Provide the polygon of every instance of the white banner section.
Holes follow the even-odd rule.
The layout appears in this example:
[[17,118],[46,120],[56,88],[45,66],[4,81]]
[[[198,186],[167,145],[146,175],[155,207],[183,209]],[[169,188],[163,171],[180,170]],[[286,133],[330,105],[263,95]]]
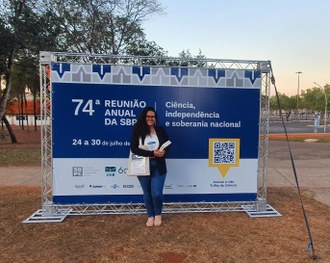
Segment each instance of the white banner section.
[[[111,159],[111,164],[108,159],[102,158],[98,159],[72,158],[57,158],[53,160],[55,169],[54,174],[53,191],[54,195],[120,195],[128,195],[143,194],[139,183],[137,177],[133,176],[127,176],[125,173],[127,165],[127,159]],[[208,159],[198,159],[194,160],[190,159],[170,159],[168,162],[168,172],[165,184],[164,194],[210,194],[214,193],[218,194],[233,193],[256,193],[257,177],[246,176],[257,173],[258,164],[258,160],[254,159],[244,159],[240,160],[240,166],[229,169],[225,177],[222,177],[218,169],[213,167],[208,167]],[[178,171],[185,171],[181,173]]]

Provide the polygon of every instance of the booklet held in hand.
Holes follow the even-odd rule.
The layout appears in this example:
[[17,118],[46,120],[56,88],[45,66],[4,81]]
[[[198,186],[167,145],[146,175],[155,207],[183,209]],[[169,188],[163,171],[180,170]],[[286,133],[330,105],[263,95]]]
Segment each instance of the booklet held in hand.
[[159,151],[162,151],[171,144],[171,141],[169,140],[167,141],[161,145],[161,148],[160,146]]

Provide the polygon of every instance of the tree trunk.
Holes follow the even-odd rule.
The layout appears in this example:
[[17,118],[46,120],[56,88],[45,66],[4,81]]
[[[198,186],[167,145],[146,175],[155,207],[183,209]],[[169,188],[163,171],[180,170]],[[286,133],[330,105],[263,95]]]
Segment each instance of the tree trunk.
[[[17,50],[15,48],[15,44],[17,44],[17,40],[15,37],[14,42],[10,48],[5,64],[6,64],[5,77],[6,88],[5,89],[0,100],[0,120],[6,120],[6,118],[4,118],[5,114],[5,110],[10,93],[11,89],[11,69],[14,58],[14,55]],[[19,30],[19,17],[21,16],[22,12],[23,9],[26,4],[27,0],[16,1],[14,21],[14,30],[15,32]],[[8,121],[9,127],[10,125]]]
[[23,97],[24,101],[25,115],[24,117],[26,118],[26,123],[27,129],[29,132],[29,125],[28,110],[28,105],[26,97],[25,88],[24,90]]
[[22,93],[21,97],[20,106],[21,108],[20,113],[21,127],[23,131],[24,129],[24,96]]
[[7,69],[5,81],[6,81],[6,86],[3,92],[0,103],[0,119],[4,119],[3,118],[5,115],[5,110],[9,96],[11,87],[11,76],[10,71],[11,70]]
[[17,140],[13,130],[8,120],[4,114],[2,118],[2,119],[5,124],[10,136],[12,144],[13,143],[17,143]]
[[36,104],[36,92],[34,89],[33,94],[33,103],[34,119],[34,128],[36,132],[37,129],[37,119]]
[[21,96],[19,93],[17,103],[18,114],[17,112],[18,120],[19,127],[21,127],[21,120],[22,122],[21,113]]

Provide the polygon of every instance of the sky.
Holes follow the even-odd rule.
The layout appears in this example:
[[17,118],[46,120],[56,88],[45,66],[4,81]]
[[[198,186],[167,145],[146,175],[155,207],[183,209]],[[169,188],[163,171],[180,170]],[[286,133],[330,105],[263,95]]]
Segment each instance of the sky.
[[[299,77],[299,92],[315,87],[314,81],[322,86],[330,83],[330,0],[198,0],[159,0],[164,9],[164,13],[149,18],[143,25],[147,39],[155,42],[167,51],[169,56],[177,57],[182,50],[189,50],[193,55],[197,55],[200,49],[205,58],[220,59],[259,60],[270,60],[275,78],[278,91],[289,96],[297,95],[298,89],[298,75]],[[274,87],[271,87],[271,95],[275,94]]]

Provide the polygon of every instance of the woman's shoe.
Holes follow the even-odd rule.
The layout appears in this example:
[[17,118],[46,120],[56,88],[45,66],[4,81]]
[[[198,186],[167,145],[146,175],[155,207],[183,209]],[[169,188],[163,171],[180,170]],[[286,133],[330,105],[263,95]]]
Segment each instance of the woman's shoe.
[[154,217],[149,217],[146,223],[147,228],[148,227],[152,227],[154,224]]
[[162,222],[161,215],[156,215],[158,216],[155,216],[154,222],[154,226],[161,226]]

